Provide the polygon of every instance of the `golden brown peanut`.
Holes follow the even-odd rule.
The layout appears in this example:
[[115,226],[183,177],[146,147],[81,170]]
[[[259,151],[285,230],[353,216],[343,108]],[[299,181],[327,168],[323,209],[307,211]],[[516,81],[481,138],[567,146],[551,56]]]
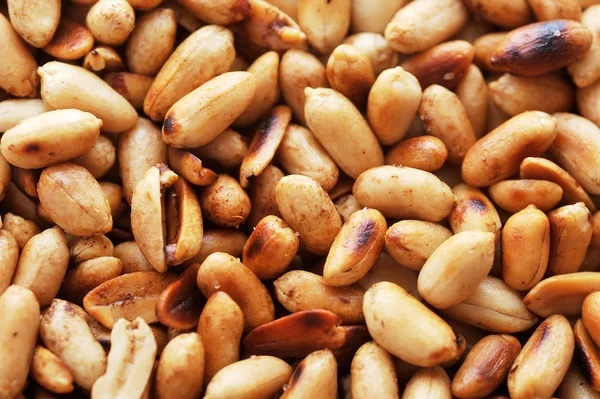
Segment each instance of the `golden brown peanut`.
[[223,25],[229,25],[242,20],[250,13],[250,4],[248,0],[220,0],[216,1],[206,0],[183,0],[179,3],[197,18],[208,23]]
[[8,212],[4,216],[3,225],[3,229],[12,233],[18,244],[21,251],[25,245],[30,238],[37,234],[41,232],[38,226],[34,222]]
[[580,5],[585,9],[595,4],[600,4],[598,0],[579,0]]
[[120,259],[122,263],[122,273],[124,274],[142,271],[151,271],[155,270],[150,263],[149,263],[141,252],[137,243],[133,241],[129,241],[118,244],[114,249],[114,256]]
[[329,58],[326,67],[326,71],[327,77],[332,89],[336,90],[353,102],[359,109],[363,109],[366,104],[369,91],[375,80],[375,78],[371,64],[368,58],[351,45],[345,44],[341,44],[334,49]]
[[66,366],[59,357],[44,347],[37,345],[34,350],[30,373],[33,380],[50,391],[56,393],[68,393],[73,391],[73,377]]
[[257,87],[252,101],[240,116],[234,122],[234,127],[247,127],[257,122],[267,114],[279,100],[280,92],[278,79],[279,63],[279,54],[273,51],[263,55],[256,60],[246,70],[255,75],[257,82]]
[[265,217],[271,215],[280,216],[276,200],[276,186],[280,179],[284,177],[284,173],[280,169],[272,165],[268,165],[261,174],[252,179],[249,189],[249,195],[252,205],[248,219],[251,226],[255,226]]
[[138,18],[129,38],[126,49],[127,66],[130,71],[137,74],[153,76],[159,71],[172,52],[174,47],[177,24],[173,10],[166,8],[159,8],[142,15]]
[[90,113],[84,112],[74,109],[66,109],[47,112],[23,120],[16,126],[10,129],[2,136],[1,145],[2,154],[8,162],[16,166],[29,169],[42,168],[52,164],[68,160],[84,154],[93,148],[98,138],[100,129],[103,122]]
[[499,45],[503,42],[508,32],[494,32],[485,34],[479,37],[473,42],[474,54],[474,63],[479,67],[485,71],[492,72],[500,72],[497,68],[491,64],[491,59]]
[[[600,246],[600,212],[595,212],[592,216],[591,220],[592,228],[592,238],[591,240],[590,245],[596,246]],[[10,230],[6,225],[7,221],[6,220],[6,215],[5,218],[5,229]]]
[[452,236],[438,247],[427,260],[420,271],[418,279],[418,291],[428,303],[439,309],[446,309],[459,304],[472,295],[491,269],[495,250],[495,237],[493,233],[477,231],[463,231]]
[[118,220],[123,214],[126,210],[126,207],[124,199],[124,192],[122,187],[116,183],[106,182],[99,182],[99,183],[110,204],[111,213],[113,220]]
[[110,86],[127,100],[136,110],[142,110],[145,97],[154,80],[152,77],[126,72],[112,72],[105,75],[104,79]]
[[582,12],[581,11],[581,6],[578,0],[528,0],[529,6],[530,6],[538,21],[544,21],[560,19],[565,19],[569,20],[580,21]]
[[579,202],[583,202],[592,213],[597,209],[589,196],[572,176],[567,172],[551,161],[544,158],[529,157],[522,161],[520,168],[520,176],[524,179],[540,179],[550,181],[559,185],[563,190],[562,202],[566,204],[573,204]]
[[401,64],[401,67],[416,77],[420,83],[423,89],[435,84],[451,89],[457,86],[466,73],[473,60],[474,54],[473,46],[468,42],[460,40],[456,40],[440,44],[409,58]]
[[207,257],[200,268],[197,278],[197,284],[204,295],[208,297],[218,291],[224,291],[232,297],[244,312],[245,322],[245,331],[250,331],[259,326],[274,320],[274,310],[273,303],[265,287],[251,270],[246,267],[237,259],[228,254],[217,252]]
[[23,249],[13,278],[13,284],[21,285],[28,288],[35,294],[37,299],[41,306],[45,306],[51,302],[58,292],[67,269],[69,258],[69,251],[64,233],[59,227],[54,227],[32,237],[27,243]]
[[[23,192],[31,197],[36,198],[38,197],[37,190],[37,185],[39,178],[39,172],[35,170],[29,169],[24,169],[17,167],[12,167],[11,170],[12,180]],[[8,179],[4,184],[0,183],[0,185],[8,186]]]
[[509,0],[467,0],[465,3],[477,17],[501,27],[510,29],[518,27],[527,23],[530,18],[530,12],[527,0],[517,0],[513,1]]
[[214,160],[226,168],[233,168],[240,165],[248,149],[246,139],[233,129],[228,128],[220,134],[209,143],[199,148],[189,150],[202,159]]
[[183,331],[192,329],[197,325],[205,300],[196,283],[196,278],[200,264],[194,263],[184,270],[177,280],[167,286],[159,295],[156,305],[156,314],[159,321],[163,325]]
[[303,125],[306,125],[305,112],[305,103],[306,101],[305,88],[309,87],[314,88],[329,86],[327,79],[325,66],[314,56],[307,52],[296,49],[291,49],[284,54],[281,59],[279,75],[279,82],[283,97],[292,110],[295,118]]
[[[143,319],[137,318],[132,323],[122,318],[117,322],[111,332],[111,349],[108,355],[106,373],[97,380],[92,389],[92,394],[95,398],[104,399],[123,397],[141,397],[149,383],[157,350],[156,342],[151,330]],[[178,383],[176,387],[182,387]]]
[[[467,21],[468,13],[461,1],[451,0],[445,0],[432,3],[427,0],[417,0],[400,9],[394,16],[385,29],[385,37],[393,48],[401,53],[412,53],[425,50],[448,39],[458,32]],[[435,30],[430,28],[436,26]]]
[[302,30],[306,35],[310,44],[320,53],[324,54],[328,53],[342,42],[348,30],[350,23],[352,2],[349,0],[299,0],[298,5],[298,22]]
[[47,105],[53,109],[73,108],[89,112],[102,120],[102,130],[109,133],[118,133],[133,127],[137,121],[138,117],[134,109],[125,98],[120,95],[99,77],[83,68],[54,61],[46,64],[38,69],[42,84],[42,97]]
[[144,111],[153,121],[162,121],[169,110],[175,103],[191,92],[216,76],[228,71],[235,57],[235,51],[233,47],[233,35],[229,30],[223,27],[210,25],[201,28],[186,38],[175,50],[163,64],[148,93],[144,102]]
[[521,349],[521,345],[517,339],[510,335],[488,335],[477,343],[471,350],[463,363],[452,380],[452,394],[461,398],[479,398],[491,394],[506,378],[513,362]]
[[86,17],[86,25],[96,40],[104,44],[115,46],[123,44],[133,30],[135,25],[135,12],[127,0],[98,0],[90,9]]
[[229,175],[219,174],[216,181],[203,189],[199,197],[201,207],[207,218],[221,226],[232,227],[238,226],[244,222],[249,214],[251,206],[250,199],[244,190],[237,181]]
[[299,125],[289,124],[281,142],[277,150],[277,158],[285,170],[290,174],[298,174],[307,176],[312,178],[316,181],[327,191],[331,190],[337,182],[339,174],[338,167],[312,133],[307,129]]
[[218,291],[210,296],[203,310],[198,323],[197,331],[201,338],[204,345],[205,352],[204,371],[204,385],[207,385],[217,373],[223,368],[239,360],[240,344],[244,326],[244,315],[241,309],[229,295],[222,291]]
[[[119,137],[119,143],[118,147],[120,174],[122,178],[125,198],[130,205],[135,188],[138,183],[144,176],[149,168],[159,163],[167,163],[167,147],[162,140],[160,129],[147,119],[141,117],[133,128],[122,133]],[[138,151],[142,147],[144,151]]]
[[94,38],[90,31],[84,26],[65,18],[62,18],[52,39],[42,50],[56,58],[62,60],[76,60],[84,56],[92,49],[94,42]]
[[162,3],[163,0],[127,0],[132,7],[136,10],[143,11],[147,11],[151,10],[155,8]]
[[521,291],[526,291],[532,288],[542,279],[547,268],[550,250],[550,232],[551,226],[546,215],[534,205],[529,206],[510,217],[502,230],[502,275],[504,280],[511,288]]
[[247,188],[250,182],[250,179],[261,174],[270,163],[274,157],[278,147],[281,142],[291,120],[291,110],[288,106],[280,105],[272,109],[263,121],[258,127],[252,141],[240,167],[240,182],[242,187]]
[[111,230],[113,223],[110,211],[110,206],[106,197],[100,186],[87,169],[71,163],[63,163],[46,168],[42,173],[38,185],[38,191],[40,202],[54,222],[70,234],[81,236],[101,235]]
[[582,304],[586,296],[591,293],[600,290],[600,279],[597,272],[578,272],[568,274],[552,276],[543,280],[534,287],[524,298],[523,302],[527,308],[536,314],[542,317],[546,317],[552,314],[557,313],[563,314],[567,316],[577,316],[581,314],[582,308]]
[[281,390],[285,383],[289,380],[293,370],[287,363],[282,360],[272,356],[253,356],[247,359],[236,362],[225,367],[218,372],[210,382],[206,388],[205,399],[231,398],[248,399],[266,399],[271,397]]
[[69,243],[69,251],[71,260],[76,264],[93,259],[101,257],[113,257],[114,249],[113,243],[106,236],[102,235],[101,236],[87,237],[74,237]]
[[325,284],[332,286],[347,286],[356,282],[368,272],[375,262],[384,245],[384,236],[387,229],[387,224],[383,215],[375,209],[363,209],[351,215],[341,228],[336,237],[331,247],[324,266],[323,276]]
[[202,388],[205,358],[205,352],[202,339],[196,332],[179,335],[169,342],[161,354],[156,374],[155,396],[160,399],[176,397],[183,399],[193,399],[199,396]]
[[600,388],[599,368],[600,364],[600,355],[598,347],[587,330],[582,319],[578,319],[573,327],[574,337],[578,355],[578,359],[582,367],[586,372],[592,388],[596,389]]
[[597,271],[600,267],[600,247],[590,245],[580,268],[581,273],[582,272]]
[[54,299],[49,308],[42,317],[40,325],[40,335],[46,347],[61,359],[72,374],[74,382],[85,389],[91,389],[95,382],[104,372],[106,368],[106,355],[101,345],[94,337],[85,319],[86,314],[79,306],[60,299]]
[[0,132],[6,132],[22,121],[34,116],[50,111],[50,110],[41,99],[10,99],[0,102]]
[[534,205],[543,212],[547,212],[554,208],[560,201],[563,195],[563,190],[559,184],[544,180],[523,179],[521,180],[504,180],[489,187],[489,194],[493,201],[501,208],[512,213],[516,213],[526,208],[530,205]]
[[[536,397],[550,397],[559,385],[566,373],[572,360],[574,349],[574,341],[573,332],[567,319],[561,315],[552,315],[540,324],[524,346],[511,367],[508,377],[508,386],[511,397],[517,398]],[[547,361],[549,353],[552,358],[552,362]]]
[[36,207],[36,211],[42,225],[53,225],[55,224],[49,214],[46,210],[41,203],[38,203]]
[[181,150],[173,147],[169,147],[168,151],[169,165],[174,171],[188,182],[195,185],[203,186],[211,184],[217,179],[217,174],[208,168],[203,167],[202,161],[200,159],[190,152]]
[[110,139],[104,135],[100,135],[92,148],[85,153],[72,160],[72,162],[85,168],[91,173],[94,178],[98,179],[104,176],[114,165],[116,161],[116,148]]
[[8,229],[2,229],[0,232],[0,296],[10,286],[13,279],[13,275],[16,269],[19,256],[19,245],[14,235]]
[[[398,55],[389,45],[389,44],[381,34],[366,31],[346,37],[343,44],[349,44],[355,48],[369,59],[375,76],[377,76],[385,70],[393,68],[398,64]],[[381,12],[383,7],[370,7],[376,12]],[[393,0],[385,3],[391,3],[399,1],[404,3],[404,0]],[[357,1],[353,1],[353,6],[356,7]],[[383,33],[384,25],[379,32]],[[381,20],[373,22],[379,23]]]
[[[179,100],[167,111],[162,131],[162,136],[165,143],[175,147],[183,147],[194,148],[207,144],[215,138],[234,121],[247,107],[253,99],[257,85],[257,79],[249,72],[228,72],[208,81]],[[152,87],[146,99],[146,104],[152,91]]]
[[354,32],[362,32],[369,33],[374,32],[378,34],[382,34],[395,13],[407,4],[407,0],[388,0],[378,3],[376,8],[373,4],[365,0],[354,0],[352,3],[352,9],[351,30]]
[[597,38],[600,31],[600,7],[592,6],[584,11],[581,20],[582,24],[588,28],[594,36],[592,44],[590,48],[579,60],[568,65],[567,69],[575,85],[579,87],[585,87],[591,85],[600,78],[600,39]]
[[295,270],[286,273],[274,281],[275,293],[279,302],[288,310],[293,313],[306,310],[321,309],[332,311],[340,317],[345,324],[357,324],[365,322],[362,312],[362,305],[364,292],[358,285],[351,285],[344,287],[333,287],[326,285],[321,276],[303,270]]
[[367,107],[367,117],[379,141],[384,145],[392,144],[402,139],[408,131],[411,123],[419,107],[422,93],[418,80],[410,73],[399,67],[383,71],[374,83],[369,93]]
[[156,303],[161,292],[176,279],[177,275],[170,273],[159,273],[155,271],[141,271],[122,275],[106,281],[89,292],[83,300],[84,307],[88,313],[106,327],[111,328],[121,317],[131,321],[139,317],[150,323],[158,321],[155,310]]
[[469,119],[464,107],[456,95],[444,87],[437,85],[432,85],[423,92],[422,100],[419,109],[419,116],[424,126],[427,133],[440,139],[446,145],[448,152],[448,161],[455,163],[461,163],[467,152],[475,143],[477,140]]
[[0,88],[5,90],[9,93],[18,97],[33,97],[36,95],[39,83],[39,78],[36,72],[38,66],[36,61],[29,51],[27,47],[12,26],[10,22],[4,15],[0,15],[0,52],[4,55],[0,64]]
[[33,293],[26,288],[16,285],[11,285],[0,297],[0,310],[3,316],[2,328],[0,332],[0,355],[3,360],[0,364],[0,397],[7,398],[12,398],[19,394],[25,386],[38,333],[40,313],[38,304]]
[[338,181],[334,187],[327,192],[332,200],[336,200],[341,197],[347,194],[351,193],[354,180],[347,176],[341,175]]
[[337,210],[341,217],[344,222],[347,221],[352,214],[362,209],[362,208],[356,199],[353,194],[349,194],[335,200],[334,204],[335,204]]
[[337,373],[338,365],[333,353],[327,349],[311,352],[297,367],[292,375],[283,395],[280,397],[283,399],[299,399],[309,397],[317,397],[325,399],[333,399],[337,398]]
[[[2,209],[15,214],[26,219],[31,220],[37,224],[43,224],[37,214],[36,205],[31,199],[31,198],[26,195],[12,182],[10,182],[7,188],[3,188],[4,192],[3,191]],[[8,163],[2,161],[4,157],[0,157],[0,167],[5,168],[9,168]],[[7,170],[1,171],[6,177],[10,174],[6,174]]]
[[496,333],[505,333],[509,334],[528,330],[537,322],[537,318],[527,310],[519,293],[508,286],[500,279],[488,275],[472,295],[460,304],[441,312],[443,315],[464,323],[478,327],[484,330]]
[[195,17],[181,5],[177,2],[173,0],[166,0],[161,4],[166,8],[171,9],[175,13],[175,17],[178,25],[186,31],[192,33],[206,25]]
[[551,275],[573,273],[578,271],[583,261],[592,236],[591,214],[582,202],[577,204],[564,206],[553,211],[548,214],[548,218],[550,223],[550,258],[548,265],[548,273]]
[[536,111],[532,111],[523,113],[512,118],[476,142],[469,150],[465,156],[462,166],[462,176],[465,182],[476,187],[488,186],[505,179],[517,172],[522,161],[527,157],[540,155],[549,148],[556,135],[556,121],[548,114]]
[[557,136],[549,150],[550,154],[557,160],[557,163],[567,170],[581,185],[588,193],[597,195],[600,194],[600,175],[596,175],[596,171],[600,166],[600,157],[597,155],[600,150],[600,128],[588,120],[575,114],[563,113],[558,113],[553,115],[557,121]]
[[289,228],[285,222],[276,216],[270,215],[262,219],[256,226],[244,245],[243,262],[259,279],[266,280],[277,278],[284,273],[298,249],[299,244],[299,240],[293,230]]
[[12,169],[10,165],[4,157],[0,153],[0,202],[8,192],[11,186],[14,186],[16,190],[20,191],[18,187],[16,187],[15,183],[11,181],[11,175]]
[[356,181],[353,188],[353,194],[362,206],[377,209],[385,216],[391,218],[414,218],[432,222],[444,219],[450,212],[456,201],[456,197],[448,186],[432,174],[416,169],[398,166],[383,166],[373,168],[361,174]]
[[570,83],[559,75],[555,73],[551,73],[533,77],[521,77],[508,74],[502,75],[499,79],[494,81],[489,84],[490,95],[495,104],[506,114],[510,116],[514,116],[527,111],[535,110],[550,113],[567,111],[572,108],[574,101],[574,91]]
[[451,228],[454,233],[458,233],[464,231],[481,231],[494,233],[497,242],[500,238],[500,233],[502,226],[500,218],[493,204],[489,199],[482,191],[467,184],[461,183],[454,187],[453,191],[457,198],[457,202],[448,217]]
[[305,92],[306,96],[305,115],[308,127],[341,169],[352,178],[356,178],[363,172],[372,167],[383,165],[383,154],[377,139],[364,118],[352,103],[341,94],[331,89],[314,89],[306,87]]
[[600,126],[600,107],[598,107],[598,98],[600,98],[600,80],[595,83],[584,88],[579,88],[576,93],[577,101],[577,105],[581,115],[594,123],[598,126]]
[[41,48],[47,45],[53,37],[58,26],[61,12],[61,2],[57,0],[41,1],[36,1],[32,2],[25,0],[10,0],[8,3],[8,10],[11,23],[15,30],[26,42],[35,47]]
[[71,301],[75,303],[82,303],[83,299],[87,293],[104,282],[121,275],[122,263],[118,258],[110,256],[104,256],[88,260],[82,262],[68,272],[63,285],[65,292]]
[[210,230],[204,231],[201,249],[196,256],[188,262],[201,263],[211,254],[215,252],[223,252],[239,258],[242,257],[244,245],[248,238],[246,234],[241,231],[234,229],[222,229],[218,230]]
[[452,397],[450,379],[444,370],[438,366],[419,369],[413,376],[408,383],[402,396],[403,399],[414,399],[428,397],[434,397],[442,399],[451,399]]
[[[351,386],[352,396],[358,398],[374,397],[387,398],[399,398],[398,386],[394,363],[390,354],[378,344],[374,340],[361,346],[354,356],[351,367]],[[377,380],[377,384],[372,383]]]
[[405,220],[396,223],[389,228],[385,237],[385,242],[386,248],[389,253],[400,265],[418,271],[422,268],[426,261],[437,248],[444,242],[452,236],[452,232],[443,226],[433,223],[414,220]]
[[507,72],[522,76],[537,76],[563,67],[579,59],[591,46],[593,37],[589,29],[577,22],[566,20],[553,20],[525,25],[510,32],[496,50],[491,59],[491,64],[500,71]]
[[580,398],[581,399],[596,399],[600,397],[600,393],[592,388],[583,376],[579,366],[576,362],[572,362],[570,367],[561,384],[557,393],[561,398],[570,399]]
[[582,318],[585,328],[594,341],[595,342],[600,342],[600,320],[598,316],[598,310],[600,307],[600,296],[595,292],[593,292],[586,296],[582,306]]
[[[461,345],[465,343],[461,336],[457,337],[450,327],[438,316],[396,284],[381,282],[373,286],[366,292],[363,304],[366,322],[369,332],[376,342],[392,354],[410,363],[424,367],[432,366],[457,357],[462,352]],[[397,309],[402,309],[401,313]]]
[[98,46],[90,51],[84,58],[82,66],[88,70],[97,73],[116,71],[125,69],[123,61],[115,49],[109,46]]
[[473,64],[468,67],[464,76],[456,88],[456,94],[463,105],[471,124],[476,137],[479,138],[486,132],[486,128],[488,116],[488,92],[485,80],[481,72],[477,66]]

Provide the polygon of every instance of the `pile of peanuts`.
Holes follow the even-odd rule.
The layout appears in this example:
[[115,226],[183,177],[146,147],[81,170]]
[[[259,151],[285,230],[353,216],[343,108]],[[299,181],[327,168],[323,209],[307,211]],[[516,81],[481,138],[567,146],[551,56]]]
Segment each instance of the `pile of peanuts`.
[[341,399],[600,398],[600,177],[600,0],[0,0],[0,279],[0,398],[187,399]]

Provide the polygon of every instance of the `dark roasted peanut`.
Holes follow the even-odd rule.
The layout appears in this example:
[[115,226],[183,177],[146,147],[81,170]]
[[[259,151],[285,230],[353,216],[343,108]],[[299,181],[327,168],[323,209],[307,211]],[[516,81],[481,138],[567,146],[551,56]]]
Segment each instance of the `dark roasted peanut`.
[[158,321],[162,324],[171,328],[176,328],[182,330],[187,330],[194,327],[197,323],[205,300],[196,283],[196,279],[200,265],[196,263],[189,266],[178,279],[167,286],[159,295],[156,305],[156,314]]
[[596,389],[600,388],[600,350],[590,335],[584,322],[580,318],[575,324],[573,328],[576,349],[579,360],[583,369],[588,375],[588,379],[592,388]]

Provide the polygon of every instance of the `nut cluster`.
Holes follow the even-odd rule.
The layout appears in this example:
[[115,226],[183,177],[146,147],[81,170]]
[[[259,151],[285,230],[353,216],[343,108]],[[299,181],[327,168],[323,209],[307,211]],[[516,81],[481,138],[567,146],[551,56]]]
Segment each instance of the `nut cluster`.
[[196,399],[452,399],[563,399],[600,398],[600,187],[600,0],[0,0],[0,399]]

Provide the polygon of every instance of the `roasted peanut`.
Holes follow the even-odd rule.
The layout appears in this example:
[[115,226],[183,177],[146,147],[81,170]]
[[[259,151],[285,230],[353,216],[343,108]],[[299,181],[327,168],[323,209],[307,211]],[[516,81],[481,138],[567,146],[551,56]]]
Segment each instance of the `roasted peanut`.
[[473,130],[477,138],[481,138],[486,131],[488,115],[488,92],[484,78],[481,72],[477,66],[472,64],[468,68],[464,76],[456,88],[456,94],[461,102],[470,121]]
[[578,357],[583,369],[585,370],[591,385],[594,389],[600,388],[600,372],[599,368],[600,364],[600,355],[598,347],[586,328],[582,319],[578,319],[573,328],[575,343]]
[[343,221],[347,221],[352,214],[362,209],[362,208],[352,193],[344,196],[337,199],[334,203]]
[[596,343],[600,341],[600,321],[598,317],[598,311],[600,303],[600,295],[593,292],[586,296],[582,306],[582,318],[585,328],[590,335]]
[[[387,351],[374,341],[371,341],[361,346],[354,356],[351,367],[351,388],[352,396],[358,398],[372,397],[399,398],[398,385],[394,363],[391,355]],[[375,380],[379,381],[376,385],[371,383]]]
[[265,217],[271,215],[280,216],[277,205],[275,193],[277,184],[284,174],[280,169],[272,165],[268,165],[261,174],[253,179],[249,188],[249,195],[252,205],[248,219],[251,226],[255,226]]
[[32,378],[39,384],[50,391],[56,393],[68,393],[73,391],[73,376],[61,359],[43,346],[36,346],[32,360],[30,373]]
[[160,294],[156,303],[156,315],[159,322],[163,325],[181,330],[188,330],[197,325],[205,300],[196,283],[196,280],[200,264],[191,264],[180,276],[177,280],[168,285]]
[[327,349],[316,351],[307,356],[298,366],[290,378],[288,385],[284,393],[281,397],[283,399],[298,399],[315,396],[321,397],[324,399],[335,399],[337,396],[337,373],[338,365],[333,353]]
[[113,256],[114,250],[114,245],[106,236],[102,235],[101,236],[85,237],[75,237],[69,241],[69,251],[71,260],[76,264],[96,258],[108,256],[108,257]]
[[99,183],[103,192],[106,196],[109,202],[111,213],[113,220],[119,220],[125,211],[126,207],[124,199],[124,191],[122,187],[116,183],[106,182],[101,181]]
[[[11,181],[8,186],[9,187],[4,188],[2,204],[3,209],[4,209],[26,219],[30,220],[37,224],[42,224],[42,220],[38,217],[36,209],[36,204],[27,196]],[[1,160],[4,158],[0,157],[0,167],[4,168],[9,167],[8,163],[3,164]],[[6,169],[2,173],[6,174]]]
[[94,288],[107,281],[120,275],[122,268],[122,263],[118,258],[110,256],[105,256],[87,260],[82,262],[68,272],[65,277],[63,288],[71,301],[75,303],[81,303],[86,294]]
[[202,209],[208,219],[222,226],[233,227],[240,225],[245,221],[249,214],[251,206],[249,197],[237,181],[228,175],[223,174],[219,174],[215,182],[205,187],[201,193],[199,198]]
[[133,73],[125,72],[112,72],[105,75],[104,79],[110,86],[127,100],[136,110],[142,110],[144,100],[152,84],[154,79],[151,77]]
[[3,59],[0,65],[0,87],[9,93],[19,97],[35,97],[39,83],[39,78],[36,72],[38,66],[36,61],[29,51],[27,47],[12,26],[9,20],[4,15],[0,15],[0,36],[2,39],[0,42],[0,50],[3,55]]
[[16,269],[19,256],[19,245],[14,235],[8,229],[2,229],[0,232],[0,295],[10,286],[13,279],[13,275]]
[[579,87],[585,87],[591,85],[600,78],[600,39],[598,39],[598,33],[600,30],[600,25],[598,22],[600,19],[600,7],[594,6],[585,10],[582,15],[581,23],[591,31],[594,37],[591,48],[577,61],[567,66],[568,71],[574,83]]
[[438,366],[432,366],[434,367],[422,368],[415,373],[408,383],[404,391],[402,398],[405,399],[414,399],[428,397],[434,397],[442,399],[448,399],[452,398],[450,379],[444,370]]
[[41,48],[47,45],[53,37],[59,23],[61,11],[61,2],[57,0],[38,2],[30,2],[22,0],[10,0],[8,3],[8,8],[11,24],[20,36],[28,43],[37,48]]
[[96,40],[102,43],[113,46],[118,46],[122,44],[133,30],[135,25],[135,12],[127,0],[98,0],[90,9],[86,17],[86,25]]
[[248,149],[246,138],[242,136],[237,132],[228,128],[220,134],[209,143],[199,148],[189,150],[202,159],[214,160],[226,168],[232,168],[240,165]]
[[559,19],[565,19],[577,21],[580,21],[582,12],[581,11],[581,6],[578,0],[561,0],[557,1],[537,0],[528,0],[529,5],[538,20],[543,21]]
[[479,67],[485,71],[492,72],[500,72],[491,62],[491,59],[499,45],[503,42],[508,32],[494,32],[485,34],[479,37],[473,42],[474,54],[474,63]]
[[355,106],[361,109],[365,107],[369,91],[375,80],[375,76],[369,59],[363,54],[352,46],[347,44],[341,44],[333,50],[328,60],[326,67],[326,71],[327,77],[332,89],[336,90],[353,102]]
[[188,262],[202,263],[210,254],[216,252],[223,252],[239,258],[242,257],[244,245],[248,238],[246,234],[236,229],[222,229],[218,230],[210,230],[204,231],[201,248],[197,255]]
[[532,204],[543,212],[547,212],[554,208],[560,201],[563,195],[563,190],[559,184],[544,180],[523,179],[521,180],[504,180],[489,187],[489,194],[493,201],[501,208],[512,213],[516,213],[526,208]]
[[151,271],[155,269],[152,266],[146,259],[139,249],[138,244],[133,241],[125,242],[118,245],[114,248],[114,256],[120,259],[122,263],[122,270],[123,274],[141,271]]
[[84,68],[93,72],[97,73],[117,71],[125,69],[123,61],[115,49],[109,46],[98,46],[89,52],[85,57],[82,64]]
[[143,11],[147,11],[151,10],[155,8],[162,3],[163,0],[128,0],[128,1],[132,7],[136,10]]
[[371,2],[370,4],[368,0],[356,0],[352,2],[352,13],[351,28],[353,32],[362,32],[369,33],[374,32],[379,33],[383,33],[387,25],[390,21],[393,15],[401,8],[406,5],[407,1],[403,0],[387,0],[380,3],[377,7],[373,7]]
[[177,398],[186,399],[193,399],[199,396],[202,388],[205,358],[203,342],[200,336],[193,332],[180,335],[171,340],[167,345],[161,354],[156,374],[156,381],[155,392],[157,398],[172,398],[174,394]]
[[[297,12],[298,4],[299,0],[268,0],[269,3],[273,4],[294,20],[297,20]],[[592,0],[580,0],[583,1],[594,1]]]
[[506,28],[515,28],[525,24],[530,20],[530,13],[529,6],[527,0],[502,0],[498,1],[494,0],[467,0],[466,4],[474,13],[478,17],[501,27]]
[[93,48],[94,38],[91,32],[83,25],[65,18],[61,18],[55,33],[51,40],[42,50],[60,60],[76,60],[86,55]]
[[586,380],[582,374],[578,365],[573,361],[560,386],[557,394],[563,398],[572,398],[595,399],[600,397],[600,393],[594,390]]
[[298,5],[298,24],[307,37],[310,44],[320,53],[328,53],[343,41],[350,24],[352,1],[348,0],[299,0]]
[[[389,44],[381,34],[366,31],[349,36],[344,40],[343,44],[348,44],[352,46],[369,58],[374,74],[376,77],[385,70],[393,68],[398,64],[398,55],[389,45]],[[399,1],[403,2],[405,0],[393,0],[386,3],[391,3]],[[353,6],[356,7],[357,1],[353,1]],[[374,12],[380,12],[383,10],[379,9]],[[384,27],[379,31],[382,33]],[[376,20],[376,23],[381,22]]]
[[41,99],[10,99],[0,102],[0,132],[5,132],[12,128],[22,121],[34,116],[50,111],[50,110]]
[[250,13],[250,2],[247,0],[221,0],[217,1],[205,0],[182,0],[180,2],[186,9],[200,20],[215,24],[228,25],[242,20]]
[[94,178],[98,179],[104,176],[114,165],[116,161],[116,149],[111,140],[104,135],[100,135],[92,148],[87,152],[73,159],[72,162],[85,168],[91,173]]
[[500,218],[493,204],[482,191],[467,184],[461,183],[452,189],[457,198],[457,202],[448,217],[449,223],[454,233],[466,231],[477,231],[490,232],[494,234],[497,242],[500,238],[500,231],[502,226]]
[[578,89],[576,94],[577,100],[577,105],[582,116],[593,122],[598,126],[600,126],[600,109],[598,106],[598,98],[600,98],[600,81],[597,82],[587,87]]

